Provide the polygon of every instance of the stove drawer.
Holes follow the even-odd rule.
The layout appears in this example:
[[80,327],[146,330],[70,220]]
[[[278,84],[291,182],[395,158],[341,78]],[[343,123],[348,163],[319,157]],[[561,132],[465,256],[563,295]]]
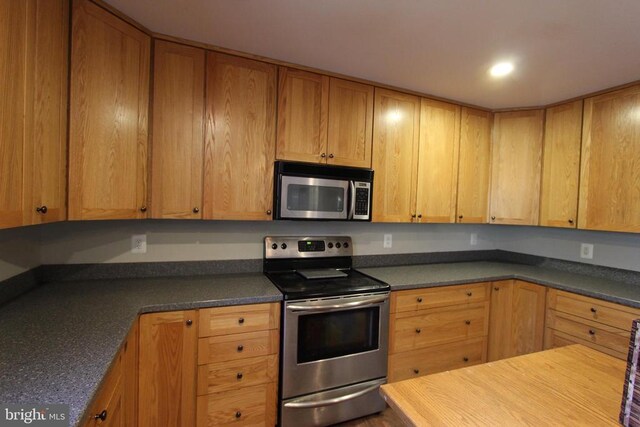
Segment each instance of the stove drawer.
[[489,299],[488,283],[474,283],[470,284],[451,286],[445,286],[402,291],[392,293],[390,310],[392,313],[397,312],[406,312],[467,303],[476,303],[486,301]]
[[233,360],[198,366],[197,394],[202,395],[219,392],[233,390],[243,387],[253,386],[277,381],[278,367],[277,365],[278,361],[277,355],[266,356],[244,359]]
[[273,354],[277,354],[279,345],[279,329],[272,330],[228,335],[216,336],[205,338],[200,338],[198,342],[198,364],[201,365],[218,362],[237,359],[242,359]]
[[276,424],[277,400],[277,382],[270,383],[228,391],[200,396],[197,399],[197,427],[216,426],[260,426],[271,427]]
[[200,309],[199,337],[204,337],[243,333],[262,330],[279,329],[279,304],[275,303],[268,303],[266,304],[258,304],[238,306],[218,307],[204,309]]

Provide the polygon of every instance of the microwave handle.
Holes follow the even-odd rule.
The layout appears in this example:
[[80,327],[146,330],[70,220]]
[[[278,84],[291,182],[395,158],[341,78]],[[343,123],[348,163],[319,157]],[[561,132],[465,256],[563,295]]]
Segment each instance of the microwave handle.
[[348,218],[349,220],[353,219],[353,218],[355,211],[355,197],[356,193],[355,188],[355,182],[351,180],[350,182],[349,180],[350,190],[350,204],[348,214]]

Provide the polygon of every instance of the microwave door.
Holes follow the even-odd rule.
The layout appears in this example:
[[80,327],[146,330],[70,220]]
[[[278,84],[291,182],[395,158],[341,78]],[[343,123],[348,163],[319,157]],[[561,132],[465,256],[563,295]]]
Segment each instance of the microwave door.
[[344,220],[348,219],[349,205],[349,181],[306,177],[289,176],[283,175],[281,179],[280,219],[313,219]]

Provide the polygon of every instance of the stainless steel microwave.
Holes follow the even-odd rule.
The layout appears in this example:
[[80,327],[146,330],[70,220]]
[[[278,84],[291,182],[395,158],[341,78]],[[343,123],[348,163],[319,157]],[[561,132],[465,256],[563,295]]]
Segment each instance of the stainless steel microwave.
[[374,171],[370,169],[336,166],[311,164],[285,161],[277,161],[275,165],[274,200],[274,219],[279,220],[289,219],[294,220],[333,220],[356,221],[371,221],[371,214],[373,182]]

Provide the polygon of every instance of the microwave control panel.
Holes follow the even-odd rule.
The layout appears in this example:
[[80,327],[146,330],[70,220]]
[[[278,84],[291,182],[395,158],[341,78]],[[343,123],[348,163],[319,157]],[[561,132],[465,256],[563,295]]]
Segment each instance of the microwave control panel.
[[369,209],[370,205],[370,196],[371,184],[367,182],[355,182],[355,192],[354,197],[355,199],[353,217],[355,219],[361,219],[368,220],[370,215]]

